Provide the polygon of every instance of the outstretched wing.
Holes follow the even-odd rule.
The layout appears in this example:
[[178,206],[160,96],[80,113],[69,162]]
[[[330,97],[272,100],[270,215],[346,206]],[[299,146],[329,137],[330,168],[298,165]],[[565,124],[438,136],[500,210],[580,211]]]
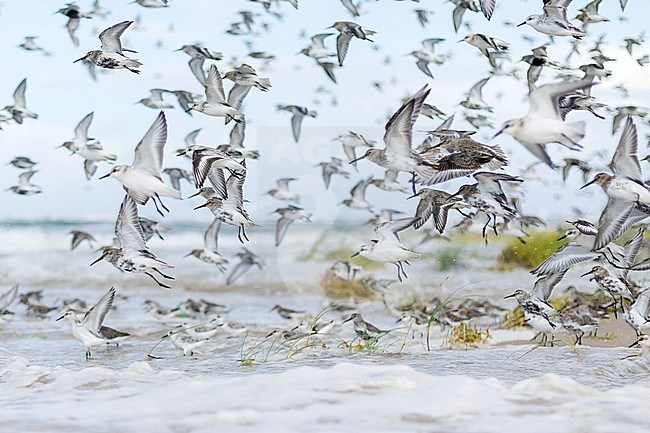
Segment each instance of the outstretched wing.
[[81,322],[81,324],[98,337],[100,328],[106,316],[112,307],[115,294],[115,288],[111,287],[107,293],[87,312]]
[[151,175],[159,178],[162,167],[164,146],[167,138],[167,125],[165,115],[163,111],[161,111],[143,138],[136,147],[134,161],[132,167],[138,169],[145,171]]
[[139,221],[137,207],[135,202],[127,193],[121,205],[116,222],[115,230],[115,234],[119,241],[121,248],[125,250],[133,250],[140,251],[147,250],[145,238],[141,225]]
[[101,47],[102,51],[106,52],[121,53],[122,49],[120,38],[124,31],[131,25],[133,21],[125,21],[114,25],[104,30],[99,36],[101,43]]

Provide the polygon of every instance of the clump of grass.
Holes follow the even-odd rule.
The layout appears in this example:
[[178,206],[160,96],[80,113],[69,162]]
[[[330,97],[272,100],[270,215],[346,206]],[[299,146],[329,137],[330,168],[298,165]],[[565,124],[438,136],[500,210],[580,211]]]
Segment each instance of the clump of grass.
[[447,339],[447,345],[451,350],[456,346],[460,345],[466,348],[475,348],[482,344],[486,343],[491,336],[488,328],[482,329],[474,322],[470,324],[466,322],[461,322],[453,327],[450,334]]
[[377,297],[376,293],[360,280],[346,280],[335,275],[334,271],[330,269],[325,272],[321,278],[320,283],[324,290],[324,293],[327,297],[335,299],[348,299],[371,300],[375,300]]
[[527,325],[524,316],[524,311],[522,307],[518,305],[516,308],[507,312],[501,325],[502,328],[509,329],[517,327],[521,327]]
[[360,266],[366,269],[371,270],[375,270],[380,269],[384,267],[384,263],[379,262],[368,259],[360,255],[353,258],[350,256],[355,252],[341,245],[337,248],[330,250],[325,253],[324,258],[326,261],[345,260]]
[[461,259],[462,249],[455,247],[451,247],[442,249],[436,256],[438,263],[438,270],[443,271],[447,271],[464,266],[463,260]]
[[613,340],[617,338],[618,337],[618,333],[614,332],[606,332],[605,334],[597,335],[594,338],[605,341]]
[[540,231],[533,234],[525,239],[526,245],[517,239],[510,240],[501,253],[500,258],[500,263],[507,266],[517,266],[527,268],[532,268],[538,265],[551,254],[557,250],[565,241],[557,241],[562,233],[555,231]]

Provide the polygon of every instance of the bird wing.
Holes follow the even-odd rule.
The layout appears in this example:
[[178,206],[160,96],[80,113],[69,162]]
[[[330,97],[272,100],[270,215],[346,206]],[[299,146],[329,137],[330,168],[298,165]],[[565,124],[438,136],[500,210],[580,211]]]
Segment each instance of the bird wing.
[[339,64],[341,67],[343,64],[343,62],[346,57],[350,42],[353,35],[342,33],[337,36],[337,52]]
[[299,113],[294,113],[292,119],[291,118],[292,127],[292,131],[295,142],[298,142],[299,140],[300,135],[301,131],[301,126],[304,115]]
[[594,243],[593,252],[601,249],[621,235],[625,226],[629,227],[627,221],[635,207],[637,203],[609,198],[608,202],[601,215],[598,226],[598,233]]
[[38,172],[38,171],[31,170],[29,171],[23,172],[23,173],[19,175],[19,185],[22,186],[26,186],[30,185],[30,181],[34,174]]
[[563,23],[567,22],[567,9],[570,4],[573,0],[544,0],[544,4],[543,8],[545,13],[548,17],[548,20],[556,22]]
[[530,116],[561,119],[559,107],[559,100],[561,96],[586,88],[591,87],[593,83],[586,81],[567,81],[548,84],[539,87],[529,92],[530,109],[528,115]]
[[419,219],[414,225],[414,228],[417,229],[426,223],[434,212],[434,206],[432,201],[426,198],[422,198],[417,206],[415,214]]
[[192,161],[195,186],[198,189],[202,187],[212,168],[213,163],[221,159],[227,159],[228,157],[226,154],[218,150],[210,148],[205,148],[194,151]]
[[205,91],[207,102],[211,104],[225,103],[225,96],[223,84],[221,76],[215,64],[212,64],[209,69],[205,83]]
[[201,85],[205,86],[206,82],[206,75],[203,66],[205,61],[205,57],[192,57],[188,63],[192,73],[197,79]]
[[386,157],[389,159],[411,158],[412,150],[412,134],[413,126],[418,117],[423,104],[430,91],[425,85],[405,103],[395,112],[386,125],[385,130],[384,139],[386,146]]
[[568,270],[562,270],[562,271],[541,277],[535,282],[534,287],[530,295],[534,298],[541,300],[545,302],[549,300],[551,294],[554,288],[563,278]]
[[643,183],[640,165],[638,157],[638,144],[637,129],[630,116],[628,116],[616,150],[612,159],[610,166],[617,175],[626,177],[639,182]]
[[482,95],[482,90],[486,83],[489,81],[490,77],[488,77],[481,80],[474,85],[470,90],[468,95],[468,99],[471,100],[481,101],[483,100]]
[[87,180],[90,180],[97,170],[97,166],[94,161],[90,160],[85,160],[84,163],[84,169]]
[[321,49],[325,49],[324,41],[327,37],[332,35],[332,33],[322,33],[324,34],[320,34],[314,35],[311,39],[313,48]]
[[26,78],[24,78],[15,90],[13,96],[15,102],[15,106],[20,107],[26,107],[25,90],[26,92]]
[[133,21],[125,21],[114,25],[108,28],[101,32],[99,36],[101,43],[101,50],[105,52],[122,53],[122,47],[120,37],[127,28],[131,25]]
[[496,0],[480,0],[480,4],[481,10],[485,17],[489,20],[490,20],[493,14],[495,8],[496,2]]
[[228,194],[227,189],[226,182],[223,170],[216,167],[212,167],[208,173],[208,179],[213,187],[217,196],[223,199],[227,198]]
[[289,226],[294,222],[294,218],[288,218],[283,216],[276,222],[275,243],[275,247],[279,246],[283,239],[287,231]]
[[399,232],[411,226],[418,221],[419,217],[408,217],[393,221],[386,221],[375,228],[374,231],[379,237],[379,242],[386,244],[401,244],[401,241],[398,235]]
[[601,256],[599,253],[591,252],[589,249],[574,242],[570,242],[562,246],[531,271],[531,273],[541,276],[548,275],[566,270],[576,264],[595,259]]
[[417,67],[426,75],[432,78],[433,78],[432,74],[429,69],[428,66],[429,62],[421,59],[416,62]]
[[351,192],[352,197],[356,199],[361,201],[365,200],[364,195],[365,197],[365,192],[368,186],[372,181],[373,180],[372,176],[367,179],[359,181],[352,189]]
[[245,129],[246,125],[243,117],[240,122],[236,122],[231,131],[230,136],[229,146],[232,148],[243,148],[243,145],[245,137]]
[[79,123],[75,129],[75,138],[81,141],[87,141],[88,137],[88,130],[93,118],[94,113],[92,112],[84,117]]
[[237,110],[241,110],[242,105],[245,98],[248,94],[252,86],[243,86],[236,83],[231,89],[228,96],[228,105],[229,105]]
[[160,177],[163,161],[163,152],[167,137],[167,125],[165,115],[163,111],[161,111],[145,135],[135,148],[135,155],[132,167],[138,169],[145,171],[155,177]]
[[213,222],[210,225],[205,233],[204,238],[204,248],[209,251],[216,252],[218,251],[218,235],[220,230],[221,222],[219,218],[215,218]]
[[243,260],[235,266],[227,277],[226,284],[229,285],[233,283],[238,279],[251,267],[253,263],[249,261],[243,261]]
[[14,286],[7,292],[0,297],[0,314],[5,312],[9,306],[13,303],[17,296],[18,290],[18,285]]
[[184,141],[187,146],[196,144],[195,142],[197,137],[201,130],[201,128],[199,128],[189,133],[184,139]]
[[80,19],[78,18],[69,18],[69,19],[66,25],[69,35],[74,45],[77,46],[79,45],[79,40],[75,33],[78,29],[80,24]]
[[81,324],[98,337],[100,328],[106,316],[112,307],[115,294],[115,288],[111,287],[107,293],[87,312],[82,320]]
[[[227,201],[234,204],[239,207],[243,207],[243,187],[246,177],[246,170],[237,170],[232,173],[229,177],[226,184],[227,194]],[[245,167],[245,160],[240,163]]]
[[135,202],[127,193],[120,207],[115,227],[115,234],[118,239],[120,246],[123,250],[132,250],[141,251],[147,249],[144,233],[138,217],[138,210]]

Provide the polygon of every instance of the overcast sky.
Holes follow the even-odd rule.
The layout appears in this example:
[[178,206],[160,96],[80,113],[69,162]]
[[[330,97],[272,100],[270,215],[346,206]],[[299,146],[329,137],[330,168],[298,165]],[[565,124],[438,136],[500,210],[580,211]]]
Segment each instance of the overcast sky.
[[[124,193],[115,179],[97,180],[111,168],[101,163],[94,179],[85,180],[81,158],[55,147],[72,138],[75,125],[90,111],[96,112],[89,134],[99,139],[106,150],[116,153],[120,164],[131,164],[134,148],[157,115],[157,111],[134,103],[147,96],[149,88],[183,89],[199,93],[204,92],[187,67],[188,55],[173,51],[185,44],[200,42],[212,50],[224,52],[226,59],[217,63],[222,74],[231,68],[227,60],[235,57],[256,67],[260,76],[270,78],[273,87],[267,94],[253,89],[246,100],[247,138],[244,146],[261,151],[262,159],[250,164],[245,193],[252,218],[262,222],[281,203],[264,194],[278,177],[298,177],[292,187],[302,195],[301,205],[315,213],[315,221],[367,219],[369,213],[337,207],[355,182],[370,175],[381,176],[383,172],[366,160],[359,163],[359,173],[351,169],[351,179],[333,178],[329,192],[324,189],[317,162],[344,155],[333,138],[351,129],[381,142],[386,118],[400,107],[402,97],[429,83],[432,91],[427,101],[449,114],[456,113],[456,128],[472,128],[463,121],[461,102],[467,89],[488,74],[489,65],[475,48],[457,41],[470,32],[465,28],[454,34],[451,16],[453,6],[447,1],[396,2],[387,0],[365,2],[357,22],[376,31],[374,43],[353,39],[343,68],[336,70],[338,85],[332,84],[310,58],[295,54],[308,45],[310,36],[322,32],[336,21],[352,19],[346,9],[337,0],[302,0],[298,11],[285,2],[275,9],[283,14],[282,21],[265,14],[260,4],[247,1],[171,0],[169,9],[146,9],[125,0],[103,1],[103,6],[113,12],[105,19],[82,20],[78,34],[81,46],[74,47],[65,29],[66,17],[53,13],[65,3],[25,0],[4,2],[0,14],[2,66],[0,70],[0,106],[12,104],[13,90],[27,76],[27,107],[39,114],[39,120],[27,119],[23,125],[6,125],[0,133],[0,162],[22,154],[40,162],[33,182],[43,187],[43,194],[27,198],[3,191],[0,219],[51,218],[114,220]],[[611,106],[634,104],[649,105],[648,71],[634,61],[647,52],[647,45],[636,47],[632,58],[623,48],[623,38],[641,34],[647,20],[646,1],[630,0],[623,20],[618,0],[605,0],[600,12],[611,22],[589,26],[582,58],[576,57],[574,66],[581,65],[593,40],[607,32],[605,53],[619,60],[606,64],[613,72],[612,77],[592,92],[597,98]],[[580,206],[595,214],[605,202],[604,194],[596,189],[578,192],[582,181],[576,173],[567,186],[561,182],[561,173],[539,166],[542,182],[527,182],[526,214],[561,217],[570,213],[571,206]],[[540,13],[542,1],[500,1],[491,23],[481,15],[467,12],[465,18],[475,31],[508,41],[513,62],[548,40],[527,26],[513,27],[531,13]],[[113,24],[141,15],[141,30],[127,29],[122,44],[139,52],[133,55],[143,63],[141,76],[122,70],[99,73],[97,82],[92,81],[83,65],[71,63],[91,49],[99,48],[98,32]],[[185,134],[202,127],[199,143],[214,146],[228,142],[229,127],[222,120],[195,113],[192,118],[177,108],[167,111],[169,134],[163,166],[189,168],[188,160],[174,155]],[[496,128],[510,118],[523,116],[527,112],[525,63],[513,63],[523,80],[496,76],[485,86],[484,99],[495,108],[490,118]],[[574,154],[551,143],[549,152],[556,162],[569,155],[592,159],[593,151],[605,149],[610,156],[619,138],[611,135],[611,113],[604,122],[586,113],[572,113],[570,121],[587,120],[588,127],[582,154]],[[409,52],[420,48],[420,40],[433,37],[447,38],[438,51],[451,57],[444,66],[431,66],[433,81],[417,69]],[[492,142],[493,129],[484,128],[475,136],[484,143],[499,143],[512,159],[507,171],[516,174],[535,160],[511,138],[505,135]],[[300,104],[318,112],[318,118],[304,120],[300,144],[292,142],[289,113],[276,111],[276,104]],[[208,220],[209,213],[192,210],[201,200],[167,201],[169,220]],[[238,10],[250,10],[258,13],[255,36],[232,36],[225,33],[230,23],[239,20]],[[402,194],[370,189],[369,198],[378,208],[387,207],[411,211],[416,203],[406,202]],[[16,47],[26,35],[39,35],[38,43],[52,54],[48,57]],[[265,67],[260,60],[245,59],[247,40],[255,50],[270,52],[278,58]],[[548,51],[551,59],[562,61],[569,49],[569,39],[558,38]],[[16,185],[19,169],[2,165],[0,183],[3,189]],[[421,28],[413,11],[418,6],[435,12],[428,27]],[[439,122],[420,117],[415,130],[434,129]],[[587,1],[575,0],[568,13],[573,18]],[[626,100],[614,87],[622,83],[631,93]],[[539,83],[551,82],[556,71],[545,71]],[[91,10],[91,0],[78,1],[82,10]],[[183,183],[184,198],[194,192],[189,184]],[[140,214],[156,216],[151,203]],[[458,187],[458,182],[438,186],[449,191]],[[268,34],[260,28],[263,21],[271,25]],[[382,93],[371,85],[377,81],[383,83]],[[335,51],[335,38],[330,37],[327,45]],[[418,144],[425,136],[417,132],[414,141]],[[315,92],[321,86],[328,94]],[[648,128],[642,123],[642,138]],[[333,96],[339,105],[330,104]]]

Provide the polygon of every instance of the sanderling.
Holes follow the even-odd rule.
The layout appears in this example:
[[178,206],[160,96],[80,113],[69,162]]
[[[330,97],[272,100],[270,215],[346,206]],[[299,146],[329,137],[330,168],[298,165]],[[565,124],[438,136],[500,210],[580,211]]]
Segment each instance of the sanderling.
[[171,93],[167,90],[163,89],[150,89],[151,96],[142,99],[138,102],[150,108],[157,109],[168,109],[173,108],[173,105],[163,100],[163,93]]
[[289,187],[289,183],[293,181],[298,180],[297,178],[281,178],[276,180],[277,188],[272,189],[267,192],[267,194],[278,200],[287,201],[292,201],[299,202],[300,196],[296,192],[290,191]]
[[297,310],[286,308],[276,304],[270,311],[274,311],[278,313],[282,318],[288,320],[292,320],[305,315],[307,313],[303,310]]
[[546,143],[558,143],[572,150],[579,150],[583,147],[577,143],[585,136],[585,122],[565,123],[560,114],[558,103],[559,97],[590,86],[594,83],[579,81],[570,81],[547,84],[533,90],[529,93],[530,111],[525,117],[506,121],[494,137],[504,133],[512,136],[536,157],[552,168],[553,164],[545,148]]
[[633,303],[628,308],[624,302],[623,305],[623,318],[635,331],[638,336],[647,332],[650,331],[650,321],[647,319],[650,305],[650,289],[646,289],[638,293]]
[[319,61],[328,57],[336,56],[336,53],[328,50],[324,44],[324,39],[334,34],[330,33],[324,33],[322,34],[318,34],[311,37],[312,44],[309,47],[303,48],[299,54],[303,54],[316,60]]
[[203,249],[194,249],[184,257],[193,256],[206,263],[212,264],[216,265],[221,272],[225,272],[225,268],[224,265],[228,263],[228,260],[221,256],[218,252],[218,237],[221,225],[221,221],[219,218],[215,218],[206,231],[204,237],[204,245]]
[[412,51],[410,54],[417,58],[416,64],[419,69],[428,76],[432,78],[433,77],[429,69],[429,63],[433,63],[437,65],[441,65],[444,62],[442,57],[436,54],[435,53],[435,45],[445,40],[442,38],[430,38],[422,41],[422,49]]
[[280,214],[281,216],[276,225],[275,244],[276,247],[280,245],[289,227],[294,221],[299,220],[309,223],[311,222],[312,213],[306,212],[301,208],[289,204],[286,208],[277,208],[274,213]]
[[190,69],[201,85],[205,86],[206,76],[203,66],[206,60],[221,60],[224,55],[220,52],[213,51],[199,44],[187,44],[174,51],[181,51],[192,57],[188,64]]
[[368,178],[360,180],[352,189],[350,192],[352,198],[344,200],[340,203],[352,209],[364,209],[372,212],[372,205],[366,200],[365,195],[368,186],[372,183],[373,179],[372,176]]
[[86,241],[92,250],[92,242],[96,242],[96,239],[90,234],[83,231],[77,230],[73,230],[68,233],[72,235],[71,246],[71,251],[76,249],[83,241]]
[[167,279],[175,279],[170,276],[162,273],[159,269],[173,268],[174,267],[159,259],[148,249],[142,228],[139,221],[136,203],[129,195],[125,195],[118,214],[115,227],[115,234],[119,242],[120,248],[110,247],[106,248],[100,257],[90,264],[92,266],[102,260],[106,260],[122,271],[132,273],[143,273],[150,277],[161,287],[169,289],[170,287],[158,281],[151,272],[152,271]]
[[645,219],[650,217],[650,189],[644,184],[638,157],[638,145],[637,128],[629,116],[610,165],[615,174],[598,173],[593,180],[583,185],[581,189],[595,183],[601,186],[608,196],[608,202],[601,215],[599,222],[599,227],[593,249],[594,251],[600,249],[623,234],[633,225]]
[[386,125],[386,132],[384,136],[385,148],[381,149],[372,148],[367,150],[364,155],[350,161],[350,165],[362,159],[367,159],[383,168],[398,171],[404,171],[412,174],[412,187],[415,194],[415,183],[419,182],[427,184],[435,172],[435,165],[432,161],[428,161],[426,156],[415,153],[412,148],[412,134],[413,126],[418,116],[423,103],[430,91],[425,85],[395,112]]
[[318,164],[321,168],[321,174],[325,185],[325,189],[328,189],[333,175],[340,175],[345,178],[349,180],[349,173],[342,169],[342,161],[338,158],[332,157],[330,162],[325,161]]
[[100,329],[106,316],[111,309],[116,290],[113,286],[84,316],[80,321],[75,312],[71,311],[67,312],[56,320],[68,319],[71,323],[73,336],[85,346],[86,352],[86,359],[91,358],[91,352],[89,348],[111,342],[100,334]]
[[609,21],[609,19],[599,14],[598,9],[603,0],[593,0],[584,7],[585,8],[580,9],[580,13],[575,17],[583,23],[583,29],[586,29],[589,24]]
[[316,118],[318,113],[301,106],[293,105],[277,105],[277,110],[281,110],[289,112],[293,115],[291,120],[292,126],[292,132],[295,142],[298,142],[300,137],[302,121],[305,116]]
[[168,0],[135,0],[131,3],[136,3],[143,7],[150,8],[161,8],[168,7]]
[[613,302],[610,306],[614,306],[615,317],[617,315],[619,300],[621,307],[623,304],[623,298],[634,300],[634,297],[624,280],[609,274],[608,270],[600,266],[594,266],[591,270],[581,275],[581,277],[592,275],[589,281],[596,281],[598,287],[607,293],[613,298]]
[[416,14],[418,21],[423,28],[425,28],[429,23],[429,15],[434,13],[430,11],[423,9],[413,9]]
[[456,34],[462,23],[462,19],[464,14],[467,9],[473,12],[479,12],[479,5],[477,0],[451,0],[451,3],[455,5],[452,16],[453,20],[454,28]]
[[414,224],[415,230],[422,226],[433,216],[434,225],[441,235],[444,231],[446,226],[449,210],[452,209],[467,206],[460,197],[452,197],[451,194],[444,191],[427,188],[421,188],[417,193],[407,198],[409,199],[419,197],[420,201],[418,205],[414,216],[419,219]]
[[142,217],[138,217],[138,221],[142,229],[144,235],[145,241],[149,241],[153,236],[155,234],[159,239],[164,240],[162,233],[167,233],[170,229],[155,221]]
[[143,65],[136,59],[132,59],[124,55],[121,51],[134,51],[122,48],[120,38],[123,33],[132,23],[132,21],[125,21],[114,25],[106,29],[100,33],[99,38],[102,44],[100,50],[93,50],[88,52],[85,56],[74,61],[73,63],[86,60],[100,67],[108,69],[126,69],[134,73],[139,74],[140,72],[138,68]]
[[104,150],[97,140],[88,137],[88,131],[93,118],[93,111],[81,120],[75,129],[75,138],[71,141],[64,142],[60,147],[65,147],[74,154],[78,155],[84,159],[84,170],[87,180],[90,180],[96,172],[97,168],[96,163],[104,161],[111,162],[116,160],[117,156]]
[[10,164],[17,168],[24,169],[32,169],[37,163],[28,157],[19,156],[14,158],[7,164]]
[[185,330],[174,330],[169,332],[166,336],[170,339],[173,345],[177,348],[183,351],[184,356],[194,356],[195,351],[200,347],[204,345],[209,339],[204,337],[200,337],[188,334]]
[[243,117],[243,113],[231,106],[226,100],[222,79],[216,65],[211,64],[206,80],[205,89],[206,101],[202,101],[194,102],[187,111],[194,110],[213,117],[222,117],[240,122],[239,118]]
[[26,100],[25,95],[27,82],[25,77],[20,83],[14,92],[13,96],[14,100],[14,105],[7,105],[4,109],[10,113],[13,118],[18,124],[22,124],[24,118],[30,118],[37,119],[38,115],[32,112],[26,108]]
[[242,251],[234,255],[239,258],[240,262],[234,266],[231,272],[227,277],[226,284],[229,285],[234,283],[254,265],[258,267],[261,271],[264,265],[264,261],[256,255],[256,254],[245,248],[242,248]]
[[17,194],[26,196],[38,194],[42,192],[42,188],[41,187],[31,183],[31,179],[38,171],[31,170],[23,172],[19,176],[19,184],[15,186],[11,186],[8,190],[10,190]]
[[93,4],[93,8],[90,12],[90,15],[99,16],[103,18],[104,18],[110,14],[112,12],[109,10],[104,8],[100,5],[99,0],[94,0]]
[[467,96],[464,100],[460,102],[460,105],[468,109],[473,110],[483,110],[487,111],[492,112],[492,107],[485,102],[482,95],[483,88],[490,78],[490,76],[479,81],[472,86],[467,94]]
[[379,238],[375,240],[373,239],[369,245],[367,244],[362,245],[358,251],[351,256],[354,257],[361,255],[371,260],[389,263],[393,263],[397,268],[397,273],[398,279],[402,282],[403,278],[408,278],[403,267],[404,263],[409,264],[409,260],[417,260],[421,258],[421,254],[408,250],[402,243],[398,235],[399,232],[413,225],[420,218],[414,217],[409,217],[398,220],[385,222],[376,227],[374,231]]
[[162,173],[168,175],[173,188],[181,192],[180,180],[185,180],[190,183],[194,183],[194,177],[192,172],[179,168],[166,168],[162,170]]
[[35,40],[39,37],[36,36],[25,36],[24,38],[25,40],[18,46],[27,51],[41,51],[44,56],[50,56],[51,54],[37,44]]
[[165,210],[170,212],[161,200],[161,196],[181,199],[181,194],[178,190],[170,188],[163,183],[160,176],[163,160],[163,152],[167,137],[167,125],[164,113],[161,111],[143,138],[136,147],[134,160],[131,166],[125,165],[117,165],[107,174],[99,178],[113,177],[122,183],[128,195],[140,205],[145,205],[151,198],[159,214],[164,215],[158,204]]
[[387,191],[397,191],[404,192],[408,191],[408,186],[400,184],[397,180],[398,172],[393,170],[386,170],[383,178],[377,179],[372,180],[372,184],[378,188]]
[[[243,187],[246,177],[246,170],[234,170],[229,177],[226,184],[226,196],[209,198],[204,204],[194,208],[195,210],[206,207],[218,218],[223,222],[238,228],[238,238],[243,244],[245,239],[249,241],[245,229],[247,227],[261,227],[252,221],[243,206]],[[245,168],[245,161],[242,161],[242,164]]]
[[176,155],[180,156],[188,155],[192,158],[194,185],[197,189],[202,188],[207,177],[215,191],[221,198],[225,198],[228,194],[226,188],[226,183],[223,171],[225,168],[231,172],[239,171],[246,172],[246,166],[241,164],[223,152],[215,149],[200,145],[190,145]]
[[339,66],[343,66],[343,62],[346,57],[350,42],[353,37],[363,40],[374,42],[367,37],[374,34],[377,32],[371,30],[365,29],[357,23],[345,21],[338,21],[328,28],[333,28],[340,32],[337,38],[337,53],[339,64]]
[[60,13],[68,17],[68,21],[66,25],[69,35],[74,45],[77,46],[79,45],[79,40],[75,33],[79,27],[81,18],[92,18],[91,14],[87,14],[80,11],[79,6],[73,3],[68,3],[65,7],[58,10],[57,13]]
[[403,214],[404,212],[392,209],[381,209],[378,213],[366,222],[374,227],[375,227],[385,222],[394,220],[394,217],[397,215]]
[[505,297],[506,299],[514,297],[524,310],[526,321],[535,329],[543,334],[542,344],[546,345],[548,334],[552,334],[560,330],[563,327],[559,321],[559,313],[547,302],[554,288],[563,278],[567,271],[557,273],[542,277],[535,282],[533,290],[529,293],[523,290],[517,290],[512,294]]
[[353,321],[354,329],[356,335],[363,340],[371,340],[376,339],[389,332],[378,328],[370,323],[364,320],[360,313],[353,313],[350,317],[341,323],[345,323],[349,321]]
[[625,119],[630,116],[637,116],[643,118],[649,113],[646,110],[637,106],[629,105],[631,106],[620,106],[615,108],[616,113],[613,119],[612,128],[612,134],[616,133],[619,127],[621,122]]
[[585,32],[581,29],[573,25],[567,18],[567,9],[573,0],[545,0],[543,8],[544,14],[535,14],[528,16],[524,22],[517,25],[519,26],[528,25],[537,31],[544,34],[552,36],[571,36],[577,39],[581,39],[585,36]]
[[573,167],[576,167],[582,174],[583,182],[588,182],[589,175],[594,169],[586,162],[578,159],[572,158],[564,158],[564,165],[562,168],[562,179],[566,182]]
[[350,131],[349,133],[338,136],[332,141],[339,141],[342,145],[344,152],[347,157],[349,162],[356,168],[356,161],[357,157],[355,153],[355,148],[364,146],[373,148],[376,143],[376,140],[370,140],[366,139],[363,135]]
[[246,64],[242,64],[233,71],[228,71],[222,78],[231,80],[238,85],[246,87],[251,87],[253,86],[263,91],[268,91],[271,87],[270,80],[267,78],[262,78],[258,76],[254,68]]
[[466,42],[471,45],[479,49],[479,50],[484,56],[489,57],[489,50],[493,50],[497,52],[504,51],[508,49],[509,44],[502,40],[489,36],[482,34],[476,33],[478,34],[471,34],[467,36],[458,42]]

